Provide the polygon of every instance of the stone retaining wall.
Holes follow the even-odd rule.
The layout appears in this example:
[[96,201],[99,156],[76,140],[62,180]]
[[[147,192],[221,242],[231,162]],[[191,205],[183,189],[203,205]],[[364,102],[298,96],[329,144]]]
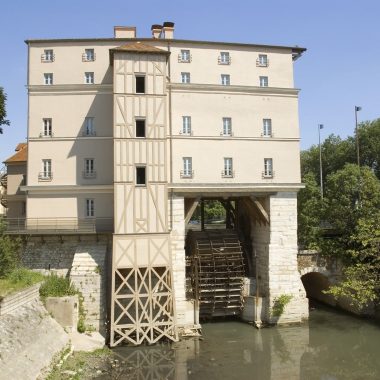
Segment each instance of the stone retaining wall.
[[18,308],[22,306],[39,298],[39,293],[40,283],[35,285],[27,288],[23,290],[9,295],[0,300],[0,316],[7,314],[14,311]]

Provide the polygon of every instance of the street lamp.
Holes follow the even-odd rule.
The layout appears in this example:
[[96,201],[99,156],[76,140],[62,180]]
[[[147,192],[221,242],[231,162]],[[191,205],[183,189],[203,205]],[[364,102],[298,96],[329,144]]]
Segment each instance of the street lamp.
[[323,130],[323,124],[318,124],[319,143],[319,152],[320,170],[320,185],[321,197],[323,200],[323,183],[322,166],[322,153],[321,149],[320,132],[322,128]]
[[359,106],[355,106],[355,125],[356,141],[357,159],[357,164],[360,169],[360,162],[359,145],[359,139],[358,124],[357,113],[363,109]]

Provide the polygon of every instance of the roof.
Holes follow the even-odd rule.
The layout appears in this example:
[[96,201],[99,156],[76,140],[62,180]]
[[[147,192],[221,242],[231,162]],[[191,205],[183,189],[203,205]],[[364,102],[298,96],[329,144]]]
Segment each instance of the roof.
[[127,52],[140,53],[161,54],[165,54],[169,55],[170,53],[169,51],[165,50],[152,46],[144,44],[139,41],[135,41],[135,42],[128,44],[126,44],[116,48],[110,50],[114,52]]
[[295,60],[307,49],[302,47],[296,46],[288,46],[272,45],[260,44],[238,43],[233,42],[211,41],[188,40],[176,39],[171,39],[139,38],[69,38],[67,39],[33,39],[25,40],[25,43],[29,44],[34,43],[44,43],[77,42],[84,42],[88,43],[95,42],[136,42],[136,40],[143,42],[151,42],[155,43],[160,42],[173,43],[202,45],[209,44],[217,46],[225,46],[248,47],[257,48],[261,49],[270,48],[292,50],[293,56]]
[[27,152],[28,150],[27,143],[19,143],[16,147],[15,151],[17,152],[6,160],[3,162],[6,164],[20,162],[26,162],[27,160]]

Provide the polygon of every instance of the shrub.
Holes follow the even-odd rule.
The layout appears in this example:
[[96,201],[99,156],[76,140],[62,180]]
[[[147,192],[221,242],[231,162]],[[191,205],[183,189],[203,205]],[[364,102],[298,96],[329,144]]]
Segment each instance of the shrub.
[[26,286],[30,286],[34,284],[42,281],[45,277],[41,274],[37,272],[34,272],[25,268],[20,267],[14,270],[10,273],[8,274],[7,278],[11,284],[22,284]]
[[70,279],[65,277],[58,276],[55,274],[51,274],[46,278],[45,282],[41,285],[40,290],[40,295],[42,298],[51,297],[58,297],[69,296],[74,295],[78,293],[74,286],[71,283]]
[[287,304],[289,304],[293,296],[291,295],[284,294],[277,297],[274,299],[274,303],[272,309],[272,315],[275,317],[280,317],[283,313]]
[[5,229],[5,225],[2,219],[0,217],[0,278],[4,278],[20,265],[20,248],[21,244],[20,239],[13,239],[8,236],[4,234]]

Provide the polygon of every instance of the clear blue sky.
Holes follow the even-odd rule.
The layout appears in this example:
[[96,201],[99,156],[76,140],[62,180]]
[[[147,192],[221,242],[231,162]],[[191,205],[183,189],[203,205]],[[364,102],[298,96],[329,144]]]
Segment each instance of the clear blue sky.
[[175,38],[283,45],[298,45],[309,49],[295,64],[296,87],[300,88],[300,108],[301,147],[305,149],[318,141],[317,123],[322,123],[326,126],[322,133],[323,138],[331,133],[338,134],[344,137],[354,132],[354,104],[364,107],[359,115],[360,120],[372,120],[380,117],[380,30],[379,26],[380,4],[378,0],[355,1],[351,0],[219,0],[215,1],[199,0],[182,1],[120,0],[3,0],[0,7],[0,84],[8,94],[7,111],[11,124],[0,137],[0,162],[12,153],[16,144],[26,139],[27,108],[26,76],[27,50],[24,39],[36,38],[113,37],[113,25],[125,25],[136,26],[138,37],[149,37],[151,24],[166,21],[175,21]]

